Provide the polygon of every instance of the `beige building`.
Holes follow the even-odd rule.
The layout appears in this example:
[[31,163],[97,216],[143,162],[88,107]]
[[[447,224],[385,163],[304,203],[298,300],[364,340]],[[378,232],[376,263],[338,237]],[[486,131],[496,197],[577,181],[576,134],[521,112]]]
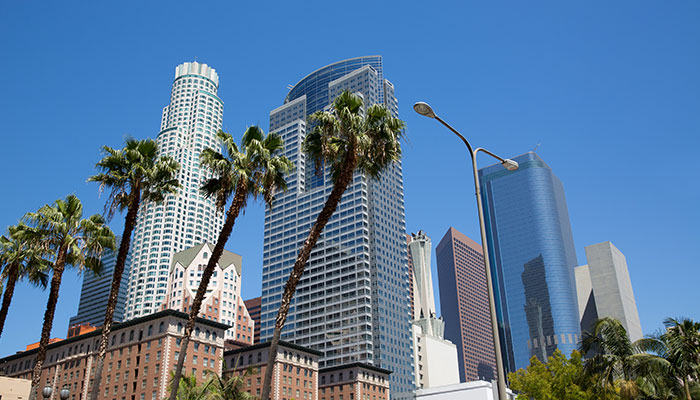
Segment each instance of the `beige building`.
[[[241,290],[242,257],[225,249],[211,278],[201,308],[200,317],[232,326],[225,334],[225,339],[252,345],[254,338],[255,323],[251,318],[243,300],[240,296]],[[214,246],[209,243],[203,243],[174,254],[170,271],[165,301],[162,309],[171,309],[190,313],[191,305],[199,286],[202,274],[212,253]]]
[[5,400],[28,400],[31,386],[31,381],[27,379],[9,378],[11,377],[0,376],[0,399]]
[[[173,310],[167,310],[114,325],[110,338],[100,390],[100,400],[156,400],[166,397],[170,371],[176,364],[179,356],[181,337],[189,315]],[[57,388],[67,387],[70,391],[69,400],[87,399],[92,370],[96,361],[97,349],[101,335],[101,329],[49,345],[36,398],[42,399],[40,391],[46,386]],[[224,342],[224,333],[230,326],[209,320],[198,319],[189,346],[184,373],[193,374],[200,380],[205,377],[205,370],[221,374]],[[0,374],[14,378],[30,379],[37,349],[22,352],[0,359]],[[59,390],[54,390],[50,400],[59,400]]]

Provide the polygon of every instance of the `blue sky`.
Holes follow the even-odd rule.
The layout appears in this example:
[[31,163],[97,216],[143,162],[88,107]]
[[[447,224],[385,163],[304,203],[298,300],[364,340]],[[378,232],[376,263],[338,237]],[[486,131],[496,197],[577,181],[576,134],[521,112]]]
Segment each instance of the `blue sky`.
[[[402,119],[406,120],[408,141],[403,148],[407,230],[425,229],[436,245],[450,226],[478,239],[478,227],[467,155],[460,142],[437,123],[413,113],[412,104],[423,99],[474,143],[505,156],[515,156],[535,148],[564,183],[579,262],[585,263],[585,246],[609,239],[626,255],[644,332],[657,330],[666,316],[685,316],[700,320],[700,265],[694,251],[700,243],[700,196],[697,151],[700,144],[700,5],[697,1],[435,2],[259,2],[95,2],[6,3],[0,16],[0,72],[3,77],[0,101],[0,167],[3,179],[0,200],[0,230],[16,222],[25,213],[73,192],[83,200],[87,213],[101,213],[105,199],[97,197],[97,185],[84,182],[94,171],[101,145],[120,146],[125,136],[156,137],[162,108],[167,102],[176,64],[196,60],[213,66],[221,76],[219,95],[224,101],[224,129],[239,137],[247,125],[259,124],[267,131],[269,111],[282,104],[287,88],[315,69],[342,59],[370,54],[383,54],[385,76],[395,84]],[[47,293],[23,285],[17,290],[0,343],[0,356],[10,354],[39,339]],[[227,248],[244,256],[243,298],[259,296],[263,229],[263,206],[254,204],[239,219]],[[61,292],[52,336],[65,337],[68,319],[77,312],[80,277],[68,271]],[[121,215],[110,223],[116,233],[122,231]]]

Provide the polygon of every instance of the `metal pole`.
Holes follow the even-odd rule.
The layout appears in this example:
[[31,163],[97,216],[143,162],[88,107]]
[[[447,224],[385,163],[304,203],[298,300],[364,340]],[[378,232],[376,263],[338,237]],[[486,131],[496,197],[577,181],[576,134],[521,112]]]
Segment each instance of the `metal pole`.
[[477,207],[479,219],[482,246],[488,293],[495,355],[496,359],[498,398],[500,400],[507,400],[506,385],[505,375],[501,350],[500,337],[495,306],[495,299],[493,290],[490,263],[483,212],[483,208],[480,185],[478,174],[478,168],[476,162],[476,155],[480,150],[490,155],[503,162],[503,159],[487,150],[480,148],[474,150],[465,137],[443,120],[436,115],[435,118],[459,137],[467,147],[471,157],[475,189],[475,193],[477,200]]

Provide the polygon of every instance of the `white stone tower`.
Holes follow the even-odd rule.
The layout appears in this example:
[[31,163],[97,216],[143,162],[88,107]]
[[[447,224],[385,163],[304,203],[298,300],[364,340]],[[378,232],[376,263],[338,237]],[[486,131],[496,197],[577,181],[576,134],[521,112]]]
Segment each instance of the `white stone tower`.
[[215,243],[223,223],[224,213],[216,213],[214,202],[202,196],[199,189],[203,181],[211,176],[210,172],[199,167],[199,157],[202,150],[207,147],[218,148],[216,134],[222,125],[223,103],[217,95],[219,78],[215,70],[205,64],[186,62],[176,68],[169,104],[163,108],[160,133],[157,138],[160,154],[172,156],[182,166],[178,176],[181,187],[177,194],[168,196],[162,204],[142,204],[138,217],[137,226],[133,234],[130,252],[131,271],[129,277],[125,320],[157,312],[165,299],[169,272],[173,254],[203,242]]

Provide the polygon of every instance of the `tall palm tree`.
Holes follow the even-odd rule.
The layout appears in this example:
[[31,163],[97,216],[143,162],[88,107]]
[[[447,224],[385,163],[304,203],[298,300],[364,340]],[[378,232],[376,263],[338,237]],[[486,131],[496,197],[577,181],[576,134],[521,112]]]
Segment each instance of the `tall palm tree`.
[[[235,374],[228,374],[222,373],[222,376],[212,373],[211,380],[212,384],[209,389],[209,394],[208,398],[211,400],[252,400],[256,398],[244,390],[244,379],[252,373],[251,369],[249,367],[243,375]],[[225,363],[224,364],[223,370],[227,370]]]
[[654,365],[654,388],[656,392],[668,392],[688,400],[692,400],[691,391],[697,386],[697,382],[700,377],[700,324],[690,319],[680,319],[668,318],[663,322],[666,330],[640,341],[640,348],[657,356],[662,362]]
[[103,146],[104,157],[96,165],[100,173],[89,178],[88,182],[100,182],[100,191],[110,187],[111,191],[105,208],[108,219],[112,217],[115,211],[126,211],[125,222],[112,279],[110,292],[103,324],[96,365],[90,395],[90,400],[96,400],[98,396],[108,341],[121,282],[130,245],[132,233],[136,225],[138,212],[141,202],[161,203],[167,194],[175,193],[179,185],[176,175],[180,167],[176,161],[168,156],[158,156],[157,143],[151,139],[137,140],[128,138],[123,149],[114,149],[107,146]]
[[5,289],[0,310],[0,334],[1,336],[12,299],[16,283],[25,278],[32,284],[46,288],[48,281],[48,264],[39,248],[30,245],[33,229],[20,222],[19,224],[8,228],[8,236],[0,236],[0,267],[2,271],[0,275],[0,280],[6,281]]
[[[224,249],[240,211],[245,207],[249,196],[255,198],[262,196],[266,203],[271,206],[276,190],[286,190],[285,176],[294,165],[285,157],[277,155],[283,148],[283,141],[278,135],[271,133],[267,135],[257,126],[250,126],[242,136],[241,145],[243,152],[239,150],[230,134],[219,130],[218,137],[225,152],[223,153],[208,148],[202,151],[200,164],[211,169],[214,176],[202,186],[201,191],[208,197],[215,197],[217,208],[222,212],[233,193],[233,200],[227,212],[225,221],[203,274],[189,314],[189,319],[184,331],[179,358],[175,372],[173,384],[177,390],[191,334],[211,277]],[[175,400],[176,390],[172,390],[169,400]]]
[[329,166],[333,184],[333,188],[299,252],[285,287],[280,306],[275,322],[275,327],[272,339],[261,399],[267,400],[270,395],[273,366],[282,328],[286,320],[292,298],[310,255],[323,230],[335,211],[356,170],[376,179],[391,164],[400,160],[401,154],[400,140],[405,126],[404,122],[392,116],[386,107],[378,105],[370,105],[363,114],[363,100],[359,97],[346,90],[335,99],[331,111],[320,111],[313,114],[310,119],[316,122],[316,126],[307,137],[304,144],[304,150],[314,160],[318,173],[324,164]]
[[115,250],[115,238],[110,228],[106,226],[104,218],[99,213],[83,219],[83,205],[75,195],[68,195],[65,200],[59,199],[51,205],[45,205],[36,212],[26,214],[24,220],[38,231],[33,236],[33,242],[42,249],[53,253],[51,267],[53,275],[51,279],[49,295],[47,303],[38,351],[33,370],[31,385],[30,400],[35,400],[51,331],[63,273],[67,265],[80,269],[88,269],[96,273],[101,272],[101,264],[100,257],[105,249]]

